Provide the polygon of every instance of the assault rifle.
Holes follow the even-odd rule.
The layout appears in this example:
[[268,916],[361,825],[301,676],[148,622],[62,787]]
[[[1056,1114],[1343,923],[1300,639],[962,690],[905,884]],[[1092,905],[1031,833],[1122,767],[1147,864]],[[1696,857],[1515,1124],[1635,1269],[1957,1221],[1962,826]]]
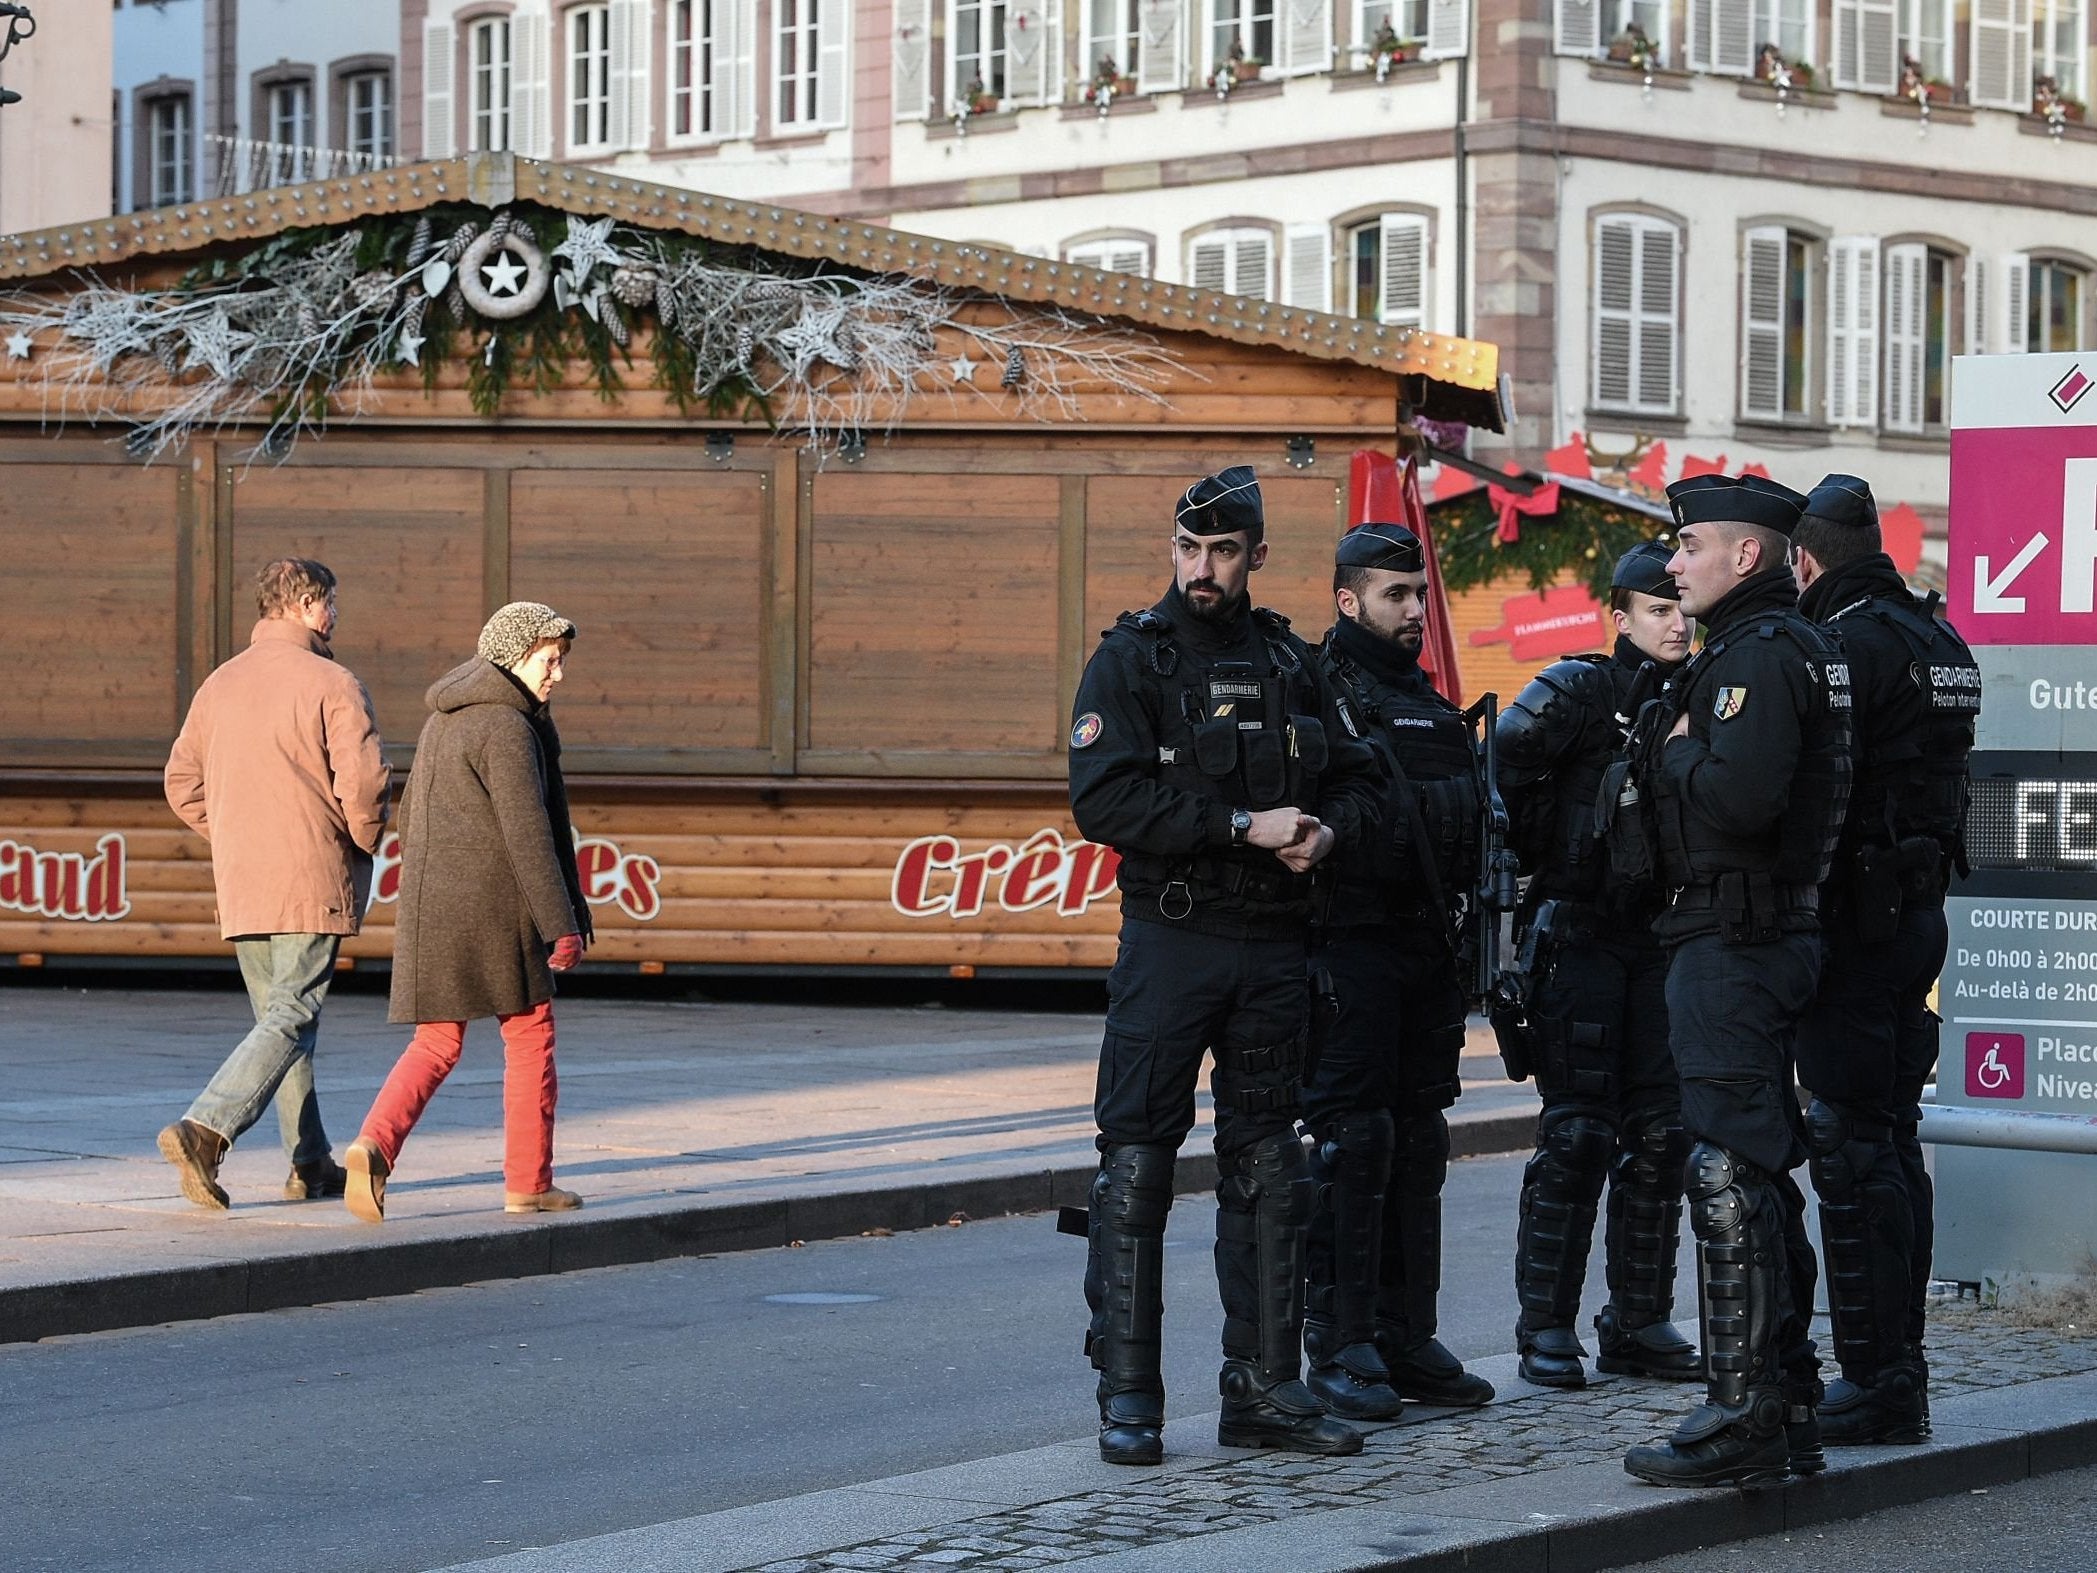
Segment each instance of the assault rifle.
[[1464,959],[1472,964],[1469,997],[1483,1007],[1493,999],[1501,981],[1500,932],[1502,915],[1513,912],[1518,903],[1518,857],[1509,844],[1510,818],[1497,780],[1497,695],[1489,692],[1465,712],[1467,722],[1476,728],[1482,719],[1482,732],[1475,737],[1481,823],[1478,865],[1465,914]]

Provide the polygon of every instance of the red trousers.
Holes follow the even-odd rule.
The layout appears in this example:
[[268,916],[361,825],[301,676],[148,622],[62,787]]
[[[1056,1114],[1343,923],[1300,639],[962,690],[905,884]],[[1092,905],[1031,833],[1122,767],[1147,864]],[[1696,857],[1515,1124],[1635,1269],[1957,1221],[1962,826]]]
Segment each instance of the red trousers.
[[[552,1142],[557,1092],[553,1011],[551,999],[526,1012],[498,1017],[505,1050],[504,1094],[505,1188],[514,1194],[539,1194],[552,1187]],[[377,1145],[390,1167],[433,1094],[459,1062],[465,1033],[465,1022],[426,1022],[418,1025],[412,1040],[389,1075],[363,1124],[361,1135]]]

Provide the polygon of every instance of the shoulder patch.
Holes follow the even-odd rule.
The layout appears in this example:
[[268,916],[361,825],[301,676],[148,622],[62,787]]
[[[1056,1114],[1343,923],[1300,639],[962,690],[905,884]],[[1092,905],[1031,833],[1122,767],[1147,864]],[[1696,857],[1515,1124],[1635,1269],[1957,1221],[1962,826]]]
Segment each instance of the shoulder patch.
[[1071,748],[1084,749],[1094,744],[1103,733],[1104,727],[1101,715],[1096,712],[1086,712],[1077,717],[1071,733]]
[[1744,709],[1748,696],[1748,689],[1744,686],[1722,686],[1717,691],[1713,708],[1714,717],[1720,721],[1731,720]]

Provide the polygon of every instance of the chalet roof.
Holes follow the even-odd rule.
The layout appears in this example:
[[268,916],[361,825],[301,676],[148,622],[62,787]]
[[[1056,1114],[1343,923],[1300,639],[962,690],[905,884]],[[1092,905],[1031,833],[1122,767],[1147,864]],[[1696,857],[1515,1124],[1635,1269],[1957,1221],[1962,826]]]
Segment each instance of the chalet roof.
[[0,238],[0,281],[23,281],[143,258],[170,257],[259,240],[293,228],[350,222],[367,213],[410,213],[446,203],[468,202],[493,208],[518,200],[582,216],[613,216],[627,223],[875,273],[903,274],[1017,300],[1084,311],[1158,330],[1192,332],[1422,379],[1408,400],[1425,414],[1500,431],[1503,426],[1496,345],[1343,317],[839,218],[666,187],[603,171],[526,160],[509,153],[483,153],[123,215]]

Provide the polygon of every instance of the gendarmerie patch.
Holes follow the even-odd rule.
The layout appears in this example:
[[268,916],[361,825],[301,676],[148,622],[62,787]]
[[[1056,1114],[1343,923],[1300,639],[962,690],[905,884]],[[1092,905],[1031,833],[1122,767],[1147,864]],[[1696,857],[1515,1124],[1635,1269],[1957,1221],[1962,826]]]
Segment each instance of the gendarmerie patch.
[[1087,712],[1080,715],[1074,723],[1071,736],[1071,748],[1084,749],[1095,743],[1103,733],[1104,727],[1102,718],[1098,712]]
[[1243,730],[1259,730],[1264,726],[1263,687],[1259,679],[1212,675],[1208,681],[1209,718],[1213,720],[1231,719]]

